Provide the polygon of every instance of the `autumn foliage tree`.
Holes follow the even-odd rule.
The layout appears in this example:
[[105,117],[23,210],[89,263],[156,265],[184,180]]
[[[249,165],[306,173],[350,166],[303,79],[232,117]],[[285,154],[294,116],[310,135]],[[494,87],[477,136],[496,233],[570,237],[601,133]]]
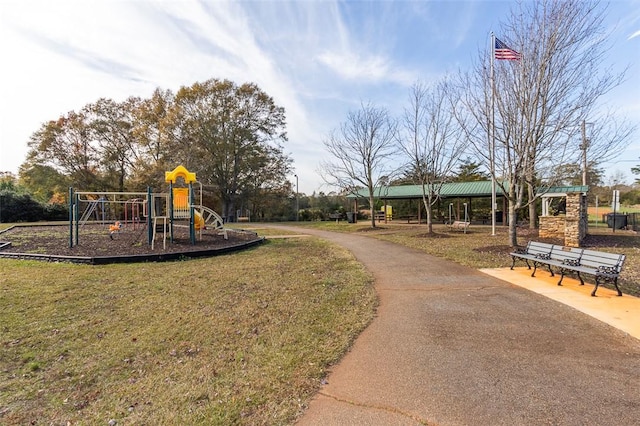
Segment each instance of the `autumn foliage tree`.
[[198,178],[213,195],[213,199],[221,203],[223,217],[233,220],[237,206],[247,206],[270,191],[282,191],[286,186],[286,176],[291,166],[291,159],[284,152],[286,122],[284,109],[276,105],[273,99],[252,83],[238,85],[228,80],[211,79],[188,87],[183,87],[176,93],[157,89],[148,100],[132,97],[122,102],[101,99],[44,124],[31,136],[27,161],[22,165],[20,174],[38,191],[37,185],[43,184],[42,176],[62,176],[68,184],[86,190],[142,190],[148,186],[160,188],[164,185],[164,172],[180,164],[197,173]]
[[283,151],[283,144],[286,140],[284,108],[277,106],[274,101],[255,84],[248,83],[239,86],[228,80],[214,79],[181,88],[176,95],[175,104],[169,119],[171,139],[178,152],[178,157],[185,166],[198,172],[203,183],[214,188],[222,202],[222,215],[228,218],[235,217],[237,207],[251,192],[281,183],[290,168],[290,161]]
[[72,184],[91,190],[103,189],[100,180],[100,164],[97,147],[91,139],[87,118],[85,114],[72,111],[56,119],[43,124],[40,129],[33,134],[28,144],[30,149],[25,163],[21,169],[26,170],[36,166],[49,166],[57,172],[67,176]]

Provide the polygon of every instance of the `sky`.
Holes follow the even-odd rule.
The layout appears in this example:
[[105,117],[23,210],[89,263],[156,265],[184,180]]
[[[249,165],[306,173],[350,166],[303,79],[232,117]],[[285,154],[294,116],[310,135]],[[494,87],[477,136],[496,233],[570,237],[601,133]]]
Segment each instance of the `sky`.
[[[0,171],[17,172],[27,155],[29,138],[41,125],[104,97],[120,102],[131,96],[149,97],[156,88],[176,90],[210,78],[228,79],[240,84],[253,81],[286,110],[288,140],[284,150],[292,157],[299,190],[308,194],[336,189],[324,185],[318,171],[321,160],[327,157],[322,141],[364,102],[388,109],[392,115],[400,115],[407,102],[410,86],[419,81],[432,83],[446,75],[469,69],[482,50],[487,48],[492,30],[500,37],[500,24],[507,19],[511,2],[478,0],[398,1],[267,0],[263,1],[181,0],[1,0],[0,5],[0,53],[3,59],[0,69]],[[625,83],[609,94],[608,104],[622,117],[640,128],[640,0],[620,0],[611,2],[606,25],[611,32],[611,51],[604,66],[616,71],[628,66]],[[629,148],[605,168],[610,173],[620,171],[632,182],[630,168],[640,163],[640,132],[636,133]]]

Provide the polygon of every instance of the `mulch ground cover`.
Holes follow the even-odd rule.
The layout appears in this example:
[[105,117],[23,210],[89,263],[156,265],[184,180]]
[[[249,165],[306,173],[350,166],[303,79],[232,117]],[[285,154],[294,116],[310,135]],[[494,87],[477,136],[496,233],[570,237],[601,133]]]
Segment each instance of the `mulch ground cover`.
[[135,227],[131,225],[124,226],[119,233],[110,234],[109,225],[93,224],[87,224],[80,227],[78,245],[69,248],[69,227],[64,225],[26,226],[17,226],[0,233],[0,242],[10,242],[11,245],[3,248],[0,253],[6,252],[64,256],[93,257],[104,256],[129,256],[149,254],[187,253],[197,251],[223,249],[259,239],[255,233],[242,231],[227,230],[228,240],[224,239],[219,230],[209,229],[197,233],[196,244],[191,244],[188,226],[175,226],[173,243],[169,239],[169,231],[166,236],[166,248],[163,248],[163,232],[157,232],[153,251],[148,243],[148,231],[145,225],[139,225]]

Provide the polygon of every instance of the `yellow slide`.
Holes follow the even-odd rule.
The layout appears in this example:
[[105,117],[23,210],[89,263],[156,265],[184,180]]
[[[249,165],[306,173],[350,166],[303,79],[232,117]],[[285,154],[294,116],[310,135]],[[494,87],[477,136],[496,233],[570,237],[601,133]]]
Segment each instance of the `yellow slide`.
[[196,230],[205,229],[206,229],[205,221],[203,217],[198,211],[194,211],[194,225]]

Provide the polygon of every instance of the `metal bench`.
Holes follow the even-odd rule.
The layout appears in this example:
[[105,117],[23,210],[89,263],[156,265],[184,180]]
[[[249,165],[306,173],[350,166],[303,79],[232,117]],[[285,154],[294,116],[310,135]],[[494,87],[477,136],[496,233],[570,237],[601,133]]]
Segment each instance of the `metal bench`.
[[470,222],[462,221],[454,221],[451,223],[447,223],[447,227],[451,230],[460,230],[466,232],[469,226]]
[[561,285],[562,281],[566,272],[570,271],[575,272],[580,281],[580,285],[584,285],[584,281],[581,275],[581,273],[595,276],[595,287],[590,296],[595,296],[598,288],[601,282],[608,282],[613,283],[617,292],[618,296],[622,296],[622,293],[618,286],[617,282],[623,266],[626,256],[622,254],[616,254],[586,249],[582,251],[581,256],[577,262],[569,262],[560,266],[561,272],[561,278],[557,285]]
[[327,216],[330,220],[334,220],[337,222],[343,219],[344,219],[343,214],[341,213],[335,212],[337,213],[331,213]]
[[529,269],[531,269],[530,261],[534,263],[534,269],[531,275],[533,278],[538,265],[537,260],[549,259],[553,245],[551,244],[532,241],[529,241],[525,248],[517,248],[515,251],[510,253],[512,260],[511,271],[514,267],[517,259],[524,261]]
[[[562,280],[566,271],[566,267],[569,265],[578,265],[584,249],[557,245],[552,245],[551,250],[548,257],[534,260],[534,264],[542,265],[543,264],[547,266],[552,277],[554,274],[552,266],[558,267],[561,271],[561,278],[557,285],[561,285]],[[535,265],[534,267],[534,274],[535,272]]]
[[617,283],[626,256],[598,251],[530,241],[526,248],[517,250],[511,253],[512,261],[511,270],[515,265],[516,260],[523,260],[531,270],[531,261],[533,265],[532,278],[539,266],[546,265],[552,277],[554,274],[552,267],[556,267],[560,270],[561,276],[557,284],[561,286],[565,275],[570,272],[575,272],[580,281],[580,285],[585,285],[581,273],[595,276],[595,287],[591,294],[594,297],[601,282],[610,282],[614,284],[619,296],[622,295]]

